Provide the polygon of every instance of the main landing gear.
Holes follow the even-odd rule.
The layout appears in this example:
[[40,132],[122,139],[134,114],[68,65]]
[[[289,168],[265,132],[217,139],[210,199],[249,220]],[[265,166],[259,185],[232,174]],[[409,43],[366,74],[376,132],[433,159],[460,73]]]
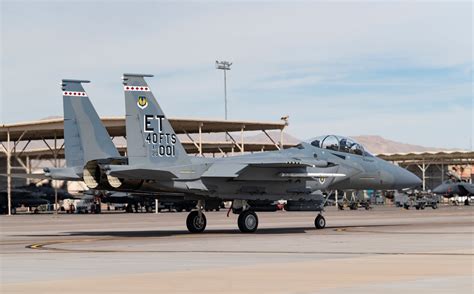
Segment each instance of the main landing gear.
[[238,224],[239,230],[243,233],[252,233],[256,231],[258,227],[258,219],[257,214],[253,211],[247,210],[240,213],[238,219]]
[[[234,200],[231,209],[234,213],[239,214],[238,219],[238,226],[239,230],[243,233],[252,233],[257,231],[259,222],[257,214],[252,210],[245,200]],[[207,222],[206,217],[203,212],[205,207],[205,204],[203,200],[199,200],[197,206],[197,210],[191,211],[187,217],[186,224],[189,232],[194,233],[200,233],[204,231],[206,227]],[[326,226],[326,220],[320,212],[316,217],[314,222],[316,229],[324,229]]]
[[207,221],[205,216],[203,212],[205,206],[203,200],[199,200],[197,206],[197,210],[193,211],[190,212],[187,217],[186,222],[187,227],[190,233],[200,233],[204,231],[206,227]]

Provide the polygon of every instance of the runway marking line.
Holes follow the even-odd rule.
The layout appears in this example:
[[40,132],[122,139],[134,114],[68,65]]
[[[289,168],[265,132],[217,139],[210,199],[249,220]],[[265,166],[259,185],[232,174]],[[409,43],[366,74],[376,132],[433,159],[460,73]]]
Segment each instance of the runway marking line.
[[110,238],[108,239],[87,239],[65,240],[60,240],[42,243],[34,243],[25,247],[29,249],[51,251],[58,253],[82,253],[86,252],[91,253],[196,253],[219,254],[290,254],[313,255],[320,255],[324,254],[335,255],[396,255],[419,256],[474,256],[472,253],[460,253],[424,252],[366,252],[344,251],[265,251],[260,251],[244,250],[240,251],[232,250],[148,250],[128,250],[106,249],[70,249],[50,247],[44,247],[50,245],[59,244],[81,242],[106,241],[120,240],[122,238]]

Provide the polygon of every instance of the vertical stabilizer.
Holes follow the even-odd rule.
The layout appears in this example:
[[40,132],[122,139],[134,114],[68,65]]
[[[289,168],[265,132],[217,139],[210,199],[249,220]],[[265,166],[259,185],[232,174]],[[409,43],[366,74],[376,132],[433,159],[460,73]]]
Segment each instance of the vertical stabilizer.
[[123,74],[123,81],[125,97],[126,115],[126,122],[127,144],[129,164],[150,164],[164,166],[186,165],[191,163],[184,148],[179,139],[155,98],[144,78],[145,77],[152,77],[152,75],[134,74]]
[[89,81],[64,79],[61,84],[63,93],[64,123],[64,137],[66,164],[69,167],[82,167],[90,160],[102,159],[120,156],[108,133],[99,117],[81,83],[89,83]]

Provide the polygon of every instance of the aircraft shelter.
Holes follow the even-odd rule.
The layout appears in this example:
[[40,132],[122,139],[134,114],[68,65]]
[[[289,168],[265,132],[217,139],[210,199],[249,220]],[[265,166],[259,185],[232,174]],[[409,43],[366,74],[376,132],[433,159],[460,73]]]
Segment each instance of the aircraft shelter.
[[[171,118],[170,122],[175,131],[179,135],[184,146],[188,153],[198,156],[228,156],[236,153],[257,152],[282,149],[294,146],[293,142],[284,143],[283,131],[288,125],[288,118],[272,122],[225,120]],[[0,174],[23,173],[30,173],[38,167],[40,163],[55,167],[60,167],[64,165],[64,131],[62,118],[49,119],[11,124],[0,125]],[[474,158],[474,151],[437,151],[433,152],[399,153],[393,154],[377,154],[376,156],[406,168],[419,176],[423,182],[423,190],[431,190],[446,179],[446,171],[451,170],[463,175],[465,179],[472,181]],[[126,154],[125,133],[125,119],[121,117],[104,117],[102,121],[113,139],[121,154]],[[6,189],[10,192],[11,186],[25,184],[25,179],[14,179],[10,177],[0,177],[0,189]],[[245,137],[252,131],[264,133],[266,141],[252,142]],[[279,131],[278,137],[268,131]],[[222,134],[214,137],[208,134]]]

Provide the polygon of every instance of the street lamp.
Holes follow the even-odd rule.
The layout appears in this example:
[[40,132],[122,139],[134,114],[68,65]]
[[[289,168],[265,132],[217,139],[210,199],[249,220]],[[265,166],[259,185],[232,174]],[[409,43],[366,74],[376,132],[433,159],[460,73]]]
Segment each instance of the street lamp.
[[231,69],[230,67],[232,64],[232,62],[224,61],[220,61],[216,60],[215,63],[216,69],[219,69],[224,71],[224,89],[225,107],[225,119],[226,121],[228,116],[227,107],[227,100],[226,81],[226,71]]

